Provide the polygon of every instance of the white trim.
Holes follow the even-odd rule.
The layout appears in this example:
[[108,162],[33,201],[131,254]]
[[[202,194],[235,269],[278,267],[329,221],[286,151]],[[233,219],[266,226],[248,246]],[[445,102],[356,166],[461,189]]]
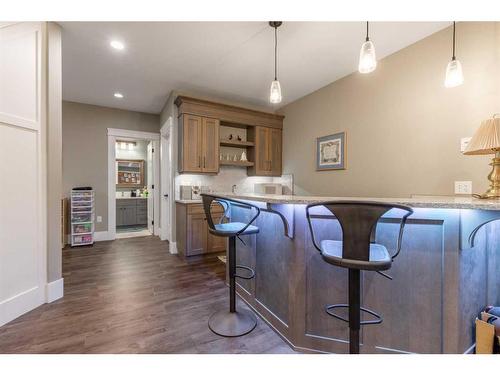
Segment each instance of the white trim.
[[107,132],[108,136],[123,137],[135,138],[139,139],[152,140],[159,140],[160,138],[160,134],[158,133],[138,131],[122,129],[112,128],[107,128]]
[[64,280],[65,279],[61,278],[59,279],[54,281],[47,284],[46,287],[46,303],[50,303],[54,301],[63,297],[64,293]]
[[107,128],[108,146],[108,221],[107,240],[116,240],[116,176],[115,172],[116,164],[116,142],[119,137],[131,138],[152,141],[155,151],[153,157],[154,182],[155,186],[154,193],[154,219],[153,235],[159,235],[159,213],[160,209],[159,198],[160,175],[159,150],[160,133],[146,132],[112,128]]
[[99,231],[94,233],[94,242],[105,241],[111,240],[110,239],[109,232],[107,231]]
[[29,289],[0,302],[0,327],[5,324],[30,311],[43,304],[43,301],[39,301],[40,288],[36,286],[30,289]]
[[[175,175],[174,158],[173,151],[174,153],[173,142],[174,142],[173,135],[173,118],[170,116],[163,125],[160,130],[161,138],[160,142],[164,147],[160,147],[163,152],[166,147],[165,143],[168,142],[168,147],[169,157],[167,158],[160,154],[161,160],[161,187],[160,198],[161,202],[164,202],[163,194],[168,194],[169,210],[168,209],[169,219],[169,227],[162,225],[162,229],[160,232],[160,239],[171,241],[174,237],[173,232],[175,216]],[[164,204],[161,204],[161,223],[166,222],[167,211]],[[168,159],[169,166],[163,165],[166,159]],[[164,186],[168,185],[169,187],[168,191],[164,191]],[[176,248],[174,253],[177,253]]]
[[116,137],[108,134],[108,232],[108,239],[113,241],[116,237],[116,176],[115,172],[116,164]]
[[160,175],[160,136],[158,133],[158,138],[152,141],[154,150],[153,155],[153,165],[154,185],[154,189],[153,193],[154,197],[153,206],[154,213],[153,214],[154,225],[152,234],[159,236],[160,234],[160,192],[161,188]]
[[170,242],[169,245],[169,252],[172,254],[177,254],[178,252],[176,242]]

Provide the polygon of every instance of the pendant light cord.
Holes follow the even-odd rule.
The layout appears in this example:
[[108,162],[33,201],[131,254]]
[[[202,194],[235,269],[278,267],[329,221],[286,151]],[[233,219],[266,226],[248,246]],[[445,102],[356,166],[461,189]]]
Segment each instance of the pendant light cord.
[[456,59],[455,54],[455,21],[453,21],[453,47],[452,60],[455,60]]
[[366,25],[366,40],[368,43],[369,39],[369,23],[367,20]]
[[277,78],[277,28],[276,26],[274,27],[275,31],[275,57],[274,61],[275,69],[275,77],[274,79],[276,82]]

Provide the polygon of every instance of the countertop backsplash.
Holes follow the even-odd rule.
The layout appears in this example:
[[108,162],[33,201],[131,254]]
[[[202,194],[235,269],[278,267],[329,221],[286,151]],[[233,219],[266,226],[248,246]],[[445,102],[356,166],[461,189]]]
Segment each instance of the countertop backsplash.
[[253,193],[255,183],[281,183],[283,186],[283,194],[289,195],[293,195],[293,175],[284,175],[280,177],[260,177],[247,175],[246,169],[239,167],[223,166],[217,175],[208,175],[184,174],[176,176],[175,181],[175,195],[176,199],[180,199],[180,185],[187,185],[208,186],[211,192],[226,192],[231,191],[232,186],[236,184],[236,192],[243,193]]

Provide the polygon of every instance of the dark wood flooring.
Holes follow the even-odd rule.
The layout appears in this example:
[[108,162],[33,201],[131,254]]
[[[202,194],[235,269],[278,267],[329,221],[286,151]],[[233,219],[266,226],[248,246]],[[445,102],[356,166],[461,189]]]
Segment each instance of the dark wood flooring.
[[45,304],[0,328],[0,353],[295,353],[286,343],[260,319],[255,330],[248,335],[238,338],[223,338],[212,333],[207,326],[208,317],[217,310],[228,306],[228,289],[224,283],[224,266],[215,256],[186,261],[168,252],[166,243],[154,236],[96,243],[92,248],[63,250],[63,274],[65,285],[65,294],[63,298],[50,304]]

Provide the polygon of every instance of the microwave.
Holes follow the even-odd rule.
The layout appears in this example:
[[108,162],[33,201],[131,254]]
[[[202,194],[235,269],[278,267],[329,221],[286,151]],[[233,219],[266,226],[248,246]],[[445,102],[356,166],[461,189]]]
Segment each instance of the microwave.
[[283,188],[282,184],[276,183],[258,183],[254,185],[254,193],[259,194],[281,195],[283,194]]

